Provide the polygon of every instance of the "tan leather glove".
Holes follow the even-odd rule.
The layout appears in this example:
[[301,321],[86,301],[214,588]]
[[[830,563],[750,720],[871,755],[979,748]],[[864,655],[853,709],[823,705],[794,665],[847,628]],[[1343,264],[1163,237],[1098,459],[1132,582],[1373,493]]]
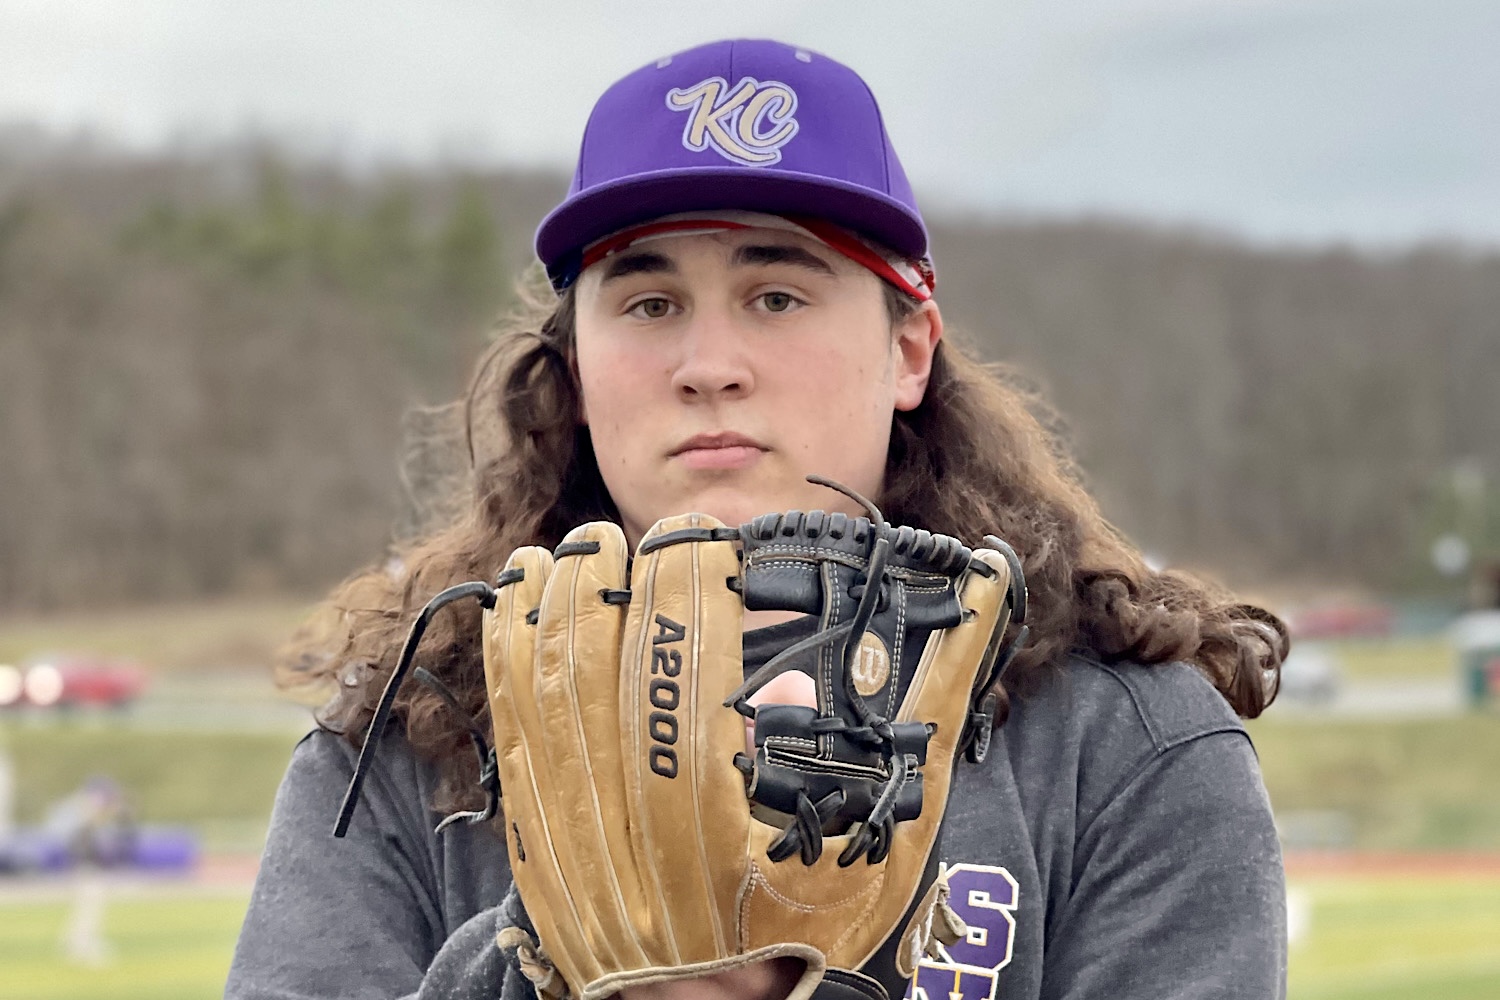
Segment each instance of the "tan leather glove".
[[[1024,594],[1014,556],[907,529],[873,528],[864,518],[774,514],[733,530],[699,513],[669,518],[649,530],[631,561],[619,527],[600,521],[575,529],[554,553],[532,546],[513,553],[484,626],[484,651],[510,855],[516,884],[541,941],[520,943],[523,967],[545,997],[604,998],[628,986],[698,976],[784,955],[806,963],[793,997],[898,997],[921,952],[963,930],[946,906],[934,852],[956,756],[984,728],[975,708],[996,672],[1001,636]],[[800,645],[818,686],[818,706],[748,707],[746,697],[797,658],[771,662],[747,683],[740,656],[744,606],[817,613],[821,639]],[[898,702],[900,645],[919,632],[927,643],[919,667]],[[743,713],[756,715],[756,755],[745,754]],[[873,577],[878,593],[861,603]]]

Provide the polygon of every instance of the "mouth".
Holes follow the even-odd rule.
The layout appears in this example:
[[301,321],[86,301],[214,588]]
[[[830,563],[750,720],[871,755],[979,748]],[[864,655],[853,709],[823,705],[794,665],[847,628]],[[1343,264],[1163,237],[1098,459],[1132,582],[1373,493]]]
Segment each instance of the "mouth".
[[768,449],[758,441],[745,435],[732,432],[696,435],[682,442],[669,453],[669,457],[680,460],[688,467],[693,469],[716,470],[745,468],[755,463]]

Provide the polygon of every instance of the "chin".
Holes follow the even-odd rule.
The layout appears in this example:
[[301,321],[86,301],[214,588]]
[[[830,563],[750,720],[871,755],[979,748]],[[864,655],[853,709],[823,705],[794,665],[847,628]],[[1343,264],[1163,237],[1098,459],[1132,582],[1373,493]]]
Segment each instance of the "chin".
[[765,496],[752,496],[726,491],[713,490],[694,497],[691,504],[691,511],[709,515],[728,525],[738,525],[764,513],[782,509],[786,506]]
[[710,515],[729,526],[747,522],[763,514],[791,510],[810,510],[843,511],[852,515],[863,514],[848,498],[826,488],[805,482],[799,482],[778,488],[736,488],[726,485],[713,487],[700,491],[690,498],[689,510]]

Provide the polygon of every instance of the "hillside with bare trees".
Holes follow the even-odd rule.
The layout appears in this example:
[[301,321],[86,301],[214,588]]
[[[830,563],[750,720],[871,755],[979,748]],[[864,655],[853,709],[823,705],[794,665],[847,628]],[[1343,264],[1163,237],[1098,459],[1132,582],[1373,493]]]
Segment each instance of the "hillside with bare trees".
[[[530,231],[566,183],[550,174],[348,173],[325,167],[291,167],[264,148],[146,160],[0,143],[0,610],[134,603],[217,595],[313,592],[383,555],[395,531],[412,529],[400,468],[404,435],[427,418],[402,413],[454,398],[529,253]],[[1478,547],[1500,548],[1500,253],[1436,247],[1389,254],[1253,249],[1220,238],[1107,223],[980,223],[938,219],[933,229],[941,299],[951,326],[990,358],[1019,366],[1059,408],[1086,475],[1112,517],[1154,553],[1246,581],[1269,576],[1415,590],[1431,584],[1426,552],[1436,534],[1456,531]]]

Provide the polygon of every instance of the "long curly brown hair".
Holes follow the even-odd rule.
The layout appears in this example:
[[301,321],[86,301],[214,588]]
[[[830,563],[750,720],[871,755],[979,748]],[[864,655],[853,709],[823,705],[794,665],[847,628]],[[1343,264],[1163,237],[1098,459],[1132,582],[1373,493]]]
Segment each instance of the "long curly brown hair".
[[[880,505],[888,519],[974,540],[992,532],[1006,538],[1021,556],[1028,588],[1029,639],[998,685],[997,721],[1004,722],[1010,702],[1072,654],[1146,664],[1186,661],[1198,666],[1240,716],[1255,717],[1273,700],[1289,644],[1286,627],[1276,616],[1185,573],[1150,569],[1139,551],[1101,515],[1055,429],[1055,416],[1012,370],[981,362],[947,339],[937,346],[925,399],[914,411],[895,413]],[[282,651],[277,664],[277,683],[326,698],[318,717],[322,725],[359,743],[413,620],[432,595],[461,581],[492,580],[513,549],[530,543],[554,547],[572,527],[592,519],[619,519],[598,470],[588,430],[574,421],[579,391],[571,362],[575,333],[573,296],[533,290],[479,362],[463,407],[472,492],[451,524],[344,582]],[[438,695],[419,684],[407,684],[393,711],[417,752],[440,762],[443,778],[438,809],[475,804],[477,768],[466,725]],[[464,601],[441,612],[428,628],[416,660],[448,685],[481,726],[489,723],[479,639],[480,609]],[[915,308],[913,301],[888,287],[885,300],[893,323]]]

